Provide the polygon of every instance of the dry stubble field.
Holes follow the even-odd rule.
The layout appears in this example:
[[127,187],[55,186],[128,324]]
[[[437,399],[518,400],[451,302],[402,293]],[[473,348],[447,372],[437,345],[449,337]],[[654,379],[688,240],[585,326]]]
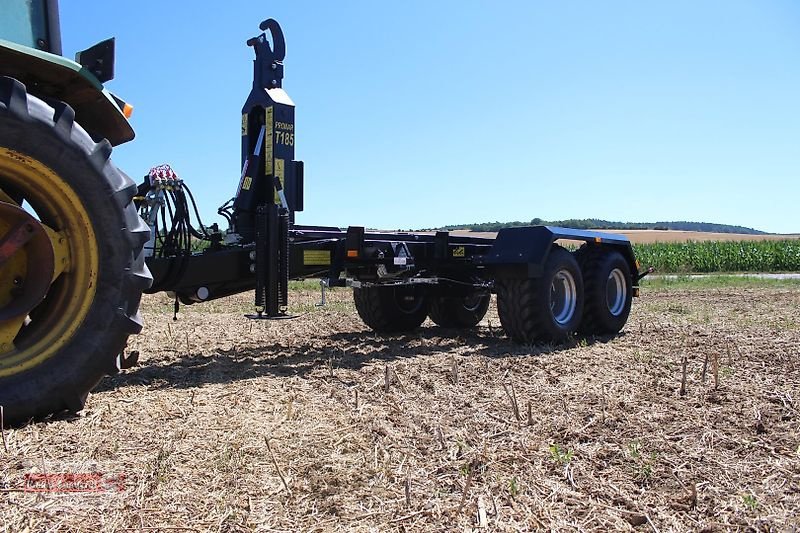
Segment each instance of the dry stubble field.
[[[161,294],[145,298],[146,332],[131,343],[141,354],[141,366],[102,382],[79,417],[6,430],[0,493],[0,523],[5,531],[46,530],[376,531],[555,530],[623,530],[660,531],[793,530],[800,524],[800,284],[764,287],[645,289],[622,336],[558,346],[515,347],[501,335],[493,308],[478,330],[458,336],[429,324],[412,335],[381,338],[366,330],[357,318],[348,291],[334,292],[327,310],[313,310],[317,293],[300,289],[291,295],[307,315],[288,322],[249,322],[240,316],[249,309],[249,295],[189,308],[173,324],[171,303]],[[87,472],[124,476],[124,490],[92,494],[25,493],[19,489],[25,472]],[[679,395],[684,357],[686,362],[685,396]]]

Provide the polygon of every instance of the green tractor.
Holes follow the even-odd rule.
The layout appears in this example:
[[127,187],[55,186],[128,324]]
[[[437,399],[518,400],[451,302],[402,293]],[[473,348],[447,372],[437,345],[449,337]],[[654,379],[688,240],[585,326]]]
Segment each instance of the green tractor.
[[113,75],[113,41],[107,41],[77,55],[79,63],[61,57],[57,1],[3,1],[0,23],[0,404],[6,425],[57,412],[81,410],[87,394],[103,376],[118,371],[128,336],[142,328],[138,310],[141,294],[152,282],[141,250],[151,233],[139,216],[133,203],[137,185],[111,162],[112,147],[133,139],[134,133],[126,117],[131,107],[102,87]]

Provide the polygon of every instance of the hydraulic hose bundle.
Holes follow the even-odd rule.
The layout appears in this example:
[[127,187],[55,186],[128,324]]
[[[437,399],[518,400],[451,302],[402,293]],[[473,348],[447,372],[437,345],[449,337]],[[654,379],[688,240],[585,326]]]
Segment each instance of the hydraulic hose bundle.
[[[151,232],[151,238],[145,246],[147,256],[165,257],[184,256],[190,255],[198,242],[211,240],[210,234],[202,223],[196,203],[190,188],[175,172],[170,166],[166,164],[151,168],[139,190],[137,201],[141,216],[147,221]],[[192,223],[191,216],[193,212],[197,222],[197,228]]]

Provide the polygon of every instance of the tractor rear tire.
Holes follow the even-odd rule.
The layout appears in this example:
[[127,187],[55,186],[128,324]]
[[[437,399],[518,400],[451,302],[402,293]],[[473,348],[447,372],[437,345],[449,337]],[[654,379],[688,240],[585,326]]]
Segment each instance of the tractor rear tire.
[[583,309],[583,284],[579,266],[573,255],[560,246],[555,245],[550,252],[544,266],[542,275],[537,278],[515,279],[500,279],[496,281],[498,308],[498,314],[503,328],[508,336],[518,343],[529,344],[537,341],[550,342],[561,342],[572,336],[580,323]]
[[[0,267],[0,312],[5,318],[0,323],[0,401],[5,425],[16,425],[53,414],[80,411],[88,394],[104,376],[119,371],[118,358],[127,343],[128,336],[141,330],[139,307],[142,292],[153,282],[141,252],[150,232],[132,204],[137,185],[110,162],[111,146],[105,139],[97,143],[74,119],[74,111],[64,103],[53,102],[52,106],[27,93],[25,86],[13,78],[1,77],[0,84],[0,199],[6,212],[25,211],[36,216],[33,224],[48,232],[54,252],[47,268],[54,267],[52,280],[46,278],[44,297],[20,314],[11,308],[20,293],[27,291],[25,280],[14,271],[16,261],[28,264],[27,274],[36,273],[36,258],[26,244]],[[0,220],[7,235],[10,221]]]
[[633,290],[631,273],[629,264],[619,252],[605,248],[593,247],[582,247],[578,253],[578,259],[583,273],[585,302],[579,332],[586,335],[616,334],[622,329],[627,321],[631,308]]
[[428,314],[429,305],[426,296],[418,287],[402,286],[354,288],[353,292],[356,309],[363,322],[374,331],[381,333],[399,333],[406,332],[416,329],[424,322]]
[[429,316],[434,323],[445,328],[473,328],[481,321],[486,314],[490,303],[491,294],[475,293],[465,297],[452,297],[444,296],[433,298],[430,303]]

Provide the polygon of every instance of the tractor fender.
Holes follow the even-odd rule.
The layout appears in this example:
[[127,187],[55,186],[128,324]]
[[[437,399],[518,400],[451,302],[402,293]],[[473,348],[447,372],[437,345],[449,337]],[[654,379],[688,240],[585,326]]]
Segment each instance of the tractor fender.
[[89,70],[78,63],[60,56],[0,39],[0,76],[8,76],[21,82],[27,87],[28,93],[46,101],[52,99],[67,103],[75,112],[75,119],[92,137],[96,141],[105,138],[114,146],[133,140],[135,134],[123,112],[118,101]]

